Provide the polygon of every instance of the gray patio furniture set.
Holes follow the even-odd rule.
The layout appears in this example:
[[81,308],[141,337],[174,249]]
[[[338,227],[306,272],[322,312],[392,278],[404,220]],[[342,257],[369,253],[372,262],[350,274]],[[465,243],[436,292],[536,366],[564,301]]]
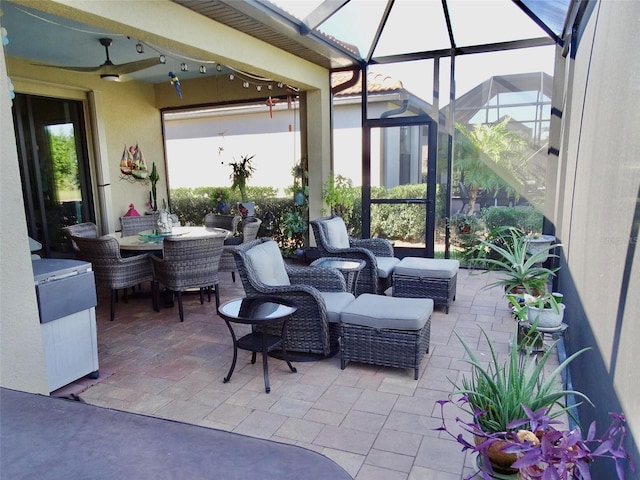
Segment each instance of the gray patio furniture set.
[[[422,298],[402,298],[366,293],[356,296],[348,292],[343,274],[336,269],[325,267],[295,267],[285,264],[275,240],[262,238],[238,246],[235,251],[237,266],[247,296],[282,298],[293,302],[299,307],[289,321],[284,341],[288,352],[329,356],[340,351],[342,369],[351,361],[401,368],[414,368],[414,379],[418,378],[421,360],[429,348],[431,319],[434,304],[432,299]],[[277,334],[278,326],[268,333]]]
[[[158,311],[160,285],[177,298],[180,321],[184,321],[182,293],[191,289],[199,289],[201,305],[204,301],[205,291],[210,302],[212,289],[214,290],[216,306],[219,306],[218,270],[223,248],[224,236],[216,236],[197,238],[168,237],[163,239],[162,256],[146,253],[122,257],[118,240],[112,236],[98,236],[98,230],[95,224],[88,222],[64,228],[63,232],[69,239],[75,251],[76,258],[92,263],[92,267],[95,274],[96,285],[110,289],[111,310],[110,315],[111,322],[115,317],[115,304],[118,300],[118,291],[124,291],[124,300],[128,301],[128,289],[136,287],[146,281],[150,282],[152,303],[154,310]],[[157,227],[157,215],[145,215],[137,217],[121,217],[122,236],[135,235],[146,230],[151,230]]]

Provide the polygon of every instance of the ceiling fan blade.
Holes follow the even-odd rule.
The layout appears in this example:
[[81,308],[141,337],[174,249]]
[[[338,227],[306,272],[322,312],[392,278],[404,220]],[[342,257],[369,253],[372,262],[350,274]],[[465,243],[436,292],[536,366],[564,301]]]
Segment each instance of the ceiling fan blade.
[[38,63],[32,63],[32,65],[40,67],[45,67],[61,69],[73,71],[83,73],[95,73],[99,71],[103,66],[84,67],[74,66],[63,66],[50,64]]
[[119,74],[127,74],[132,73],[152,67],[158,65],[162,63],[159,57],[154,57],[146,59],[125,63],[125,64],[109,66],[112,72]]

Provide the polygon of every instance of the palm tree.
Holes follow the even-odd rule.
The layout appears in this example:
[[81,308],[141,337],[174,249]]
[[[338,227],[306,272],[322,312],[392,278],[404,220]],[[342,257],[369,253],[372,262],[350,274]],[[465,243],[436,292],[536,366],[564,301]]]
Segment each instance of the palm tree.
[[522,176],[526,167],[526,156],[521,155],[527,141],[515,132],[507,129],[510,116],[496,124],[476,124],[471,130],[460,124],[456,124],[456,131],[453,169],[462,176],[469,195],[469,211],[473,213],[480,188],[496,191],[502,187],[510,193],[520,194],[522,190]]

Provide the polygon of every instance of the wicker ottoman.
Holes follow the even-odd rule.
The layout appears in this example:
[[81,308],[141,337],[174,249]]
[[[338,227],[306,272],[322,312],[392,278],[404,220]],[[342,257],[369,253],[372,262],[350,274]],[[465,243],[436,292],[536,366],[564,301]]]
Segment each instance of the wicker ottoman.
[[340,317],[341,335],[341,366],[343,370],[349,361],[353,361],[384,366],[414,369],[414,379],[418,379],[420,365],[422,358],[429,351],[431,318],[434,303],[431,299],[418,299],[396,298],[370,294],[363,294],[358,297],[343,310]]
[[393,275],[393,296],[408,298],[433,298],[435,305],[445,305],[445,313],[448,313],[451,302],[455,300],[457,279],[457,275],[459,268],[459,261],[448,259],[434,259],[414,257],[405,257],[395,267]]

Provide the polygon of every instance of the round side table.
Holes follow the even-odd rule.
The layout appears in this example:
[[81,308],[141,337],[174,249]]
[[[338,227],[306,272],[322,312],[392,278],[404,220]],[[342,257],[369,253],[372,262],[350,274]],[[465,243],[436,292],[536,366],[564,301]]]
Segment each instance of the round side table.
[[[267,357],[269,352],[277,347],[281,346],[283,357],[292,373],[298,372],[288,359],[286,352],[286,335],[287,321],[297,308],[293,303],[282,299],[266,297],[253,297],[233,300],[225,303],[218,308],[218,313],[225,321],[232,337],[234,350],[232,363],[229,372],[222,383],[226,383],[230,380],[236,365],[238,348],[252,352],[252,358],[251,363],[255,363],[257,352],[262,352],[263,364],[263,371],[266,393],[270,392]],[[247,324],[252,325],[252,332],[238,339],[230,323]],[[279,336],[256,330],[256,327],[270,325],[282,323],[281,335]]]

